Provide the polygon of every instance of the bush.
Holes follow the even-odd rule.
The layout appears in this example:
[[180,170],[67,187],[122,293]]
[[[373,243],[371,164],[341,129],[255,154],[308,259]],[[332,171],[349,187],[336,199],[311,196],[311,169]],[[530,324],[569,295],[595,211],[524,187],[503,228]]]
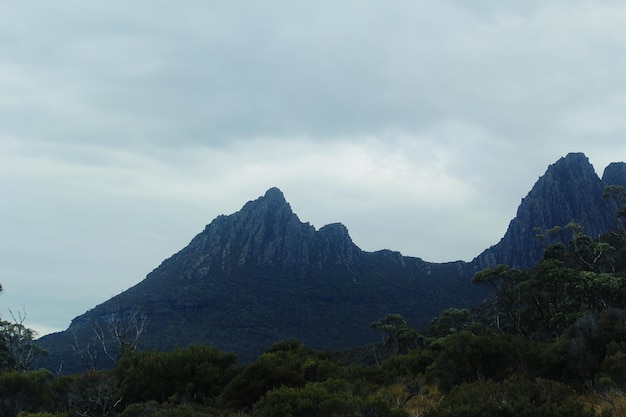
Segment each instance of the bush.
[[52,394],[49,383],[53,376],[45,370],[27,372],[9,371],[0,373],[0,416],[16,416],[21,412],[35,412],[47,410],[52,400]]
[[341,366],[324,354],[307,348],[294,340],[277,343],[271,347],[261,356],[257,362],[249,366],[232,380],[223,390],[221,396],[221,404],[236,409],[249,409],[268,391],[282,386],[298,388],[304,387],[307,382],[317,382],[341,376],[344,370]]
[[125,355],[117,365],[115,372],[124,390],[124,396],[127,403],[155,401],[162,403],[170,400],[182,403],[192,401],[205,404],[212,401],[240,370],[236,363],[236,356],[231,353],[223,353],[212,347],[198,345],[169,352],[135,352]]
[[488,417],[492,416],[505,417],[594,417],[595,413],[575,398],[573,390],[568,386],[549,380],[512,377],[501,383],[491,380],[479,381],[454,387],[444,398],[436,409],[430,411],[426,417]]
[[258,417],[322,417],[345,416],[361,416],[368,415],[382,417],[407,417],[401,409],[392,409],[391,405],[382,398],[375,396],[371,396],[364,398],[353,396],[350,392],[333,390],[332,387],[344,385],[333,383],[309,383],[303,388],[281,387],[270,391],[253,407],[253,416]]

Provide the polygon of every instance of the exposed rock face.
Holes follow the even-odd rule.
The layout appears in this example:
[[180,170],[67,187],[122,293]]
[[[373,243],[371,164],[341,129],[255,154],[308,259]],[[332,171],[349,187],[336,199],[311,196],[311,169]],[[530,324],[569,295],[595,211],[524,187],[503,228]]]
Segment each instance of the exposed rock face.
[[253,266],[263,267],[292,266],[308,261],[308,255],[316,237],[314,226],[301,223],[285,200],[281,191],[272,187],[262,198],[249,202],[237,213],[227,216],[219,216],[205,228],[203,232],[197,235],[185,249],[166,262],[177,262],[180,258],[193,259],[194,265],[186,265],[186,274],[192,274],[199,267],[205,272],[231,272],[238,269]]
[[617,209],[615,202],[601,200],[604,185],[626,185],[625,163],[610,164],[600,180],[584,154],[569,154],[549,167],[522,202],[504,237],[470,263],[456,262],[436,264],[388,250],[364,252],[353,243],[345,226],[336,222],[318,229],[300,221],[277,188],[269,189],[264,196],[245,204],[239,212],[217,217],[182,250],[165,261],[142,281],[128,290],[74,319],[69,330],[41,338],[39,344],[51,352],[43,365],[56,370],[63,361],[66,373],[82,371],[71,346],[75,335],[83,347],[93,338],[95,323],[103,323],[114,313],[138,309],[150,319],[143,348],[166,349],[202,342],[237,354],[243,362],[251,361],[274,342],[294,337],[313,348],[343,349],[375,342],[378,338],[368,325],[389,313],[400,313],[412,327],[422,327],[446,308],[475,306],[487,296],[485,289],[471,285],[471,276],[478,270],[501,263],[517,267],[529,267],[540,260],[544,247],[563,235],[541,241],[535,239],[539,233],[574,222],[580,223],[588,234],[599,235],[613,226]]
[[[546,172],[536,183],[530,192],[522,201],[518,209],[516,217],[512,220],[505,235],[498,244],[488,249],[473,261],[479,269],[500,263],[516,267],[530,267],[540,260],[546,246],[554,243],[556,239],[567,239],[568,237],[560,236],[539,240],[538,236],[555,227],[563,227],[572,222],[582,225],[586,233],[594,237],[605,232],[614,224],[617,206],[612,202],[602,200],[603,189],[607,183],[599,178],[585,155],[581,153],[571,153],[549,166]],[[611,177],[611,181],[622,181],[626,180],[623,170],[623,164],[613,164],[606,169],[605,176]]]
[[622,162],[615,162],[610,164],[605,168],[602,179],[605,184],[610,185],[614,185],[626,187],[626,163]]
[[[310,347],[322,349],[339,349],[359,346],[377,341],[379,337],[368,325],[391,312],[403,315],[412,326],[423,327],[442,310],[451,307],[469,307],[482,301],[487,295],[485,289],[471,285],[472,266],[463,262],[433,264],[392,251],[364,252],[353,243],[345,226],[338,223],[327,225],[317,231],[310,224],[300,222],[278,189],[272,187],[263,197],[247,203],[238,213],[216,218],[182,250],[165,261],[139,284],[73,320],[68,331],[42,338],[40,343],[53,353],[45,365],[56,367],[62,356],[72,356],[68,345],[74,332],[85,345],[92,335],[95,323],[103,321],[113,313],[138,308],[151,319],[143,347],[155,349],[165,349],[197,343],[209,344],[238,354],[241,360],[249,362],[274,342],[295,337]],[[74,370],[65,357],[66,371]]]

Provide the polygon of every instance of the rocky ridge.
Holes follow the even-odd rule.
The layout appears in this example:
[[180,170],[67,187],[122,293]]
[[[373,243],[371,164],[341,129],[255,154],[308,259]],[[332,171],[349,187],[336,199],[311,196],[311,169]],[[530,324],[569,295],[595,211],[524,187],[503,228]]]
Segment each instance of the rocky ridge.
[[499,263],[521,268],[530,267],[540,260],[546,246],[568,239],[567,234],[546,239],[538,238],[557,226],[561,228],[572,222],[581,225],[586,233],[592,236],[598,236],[615,226],[617,208],[616,202],[603,200],[601,196],[606,185],[626,185],[626,166],[623,162],[610,164],[606,169],[601,180],[586,156],[581,153],[571,153],[549,166],[545,174],[540,177],[526,197],[522,199],[515,217],[510,223],[506,232],[500,242],[481,253],[473,262],[479,270]]
[[307,345],[319,349],[343,349],[375,342],[378,336],[369,329],[369,324],[389,313],[402,314],[411,326],[421,328],[446,308],[475,306],[487,296],[486,289],[471,285],[471,277],[478,270],[501,263],[523,268],[539,260],[544,247],[551,242],[536,240],[538,231],[561,227],[572,221],[580,223],[589,234],[600,234],[612,226],[617,208],[616,203],[599,199],[606,184],[626,184],[626,164],[616,163],[607,167],[601,180],[584,154],[569,154],[549,167],[522,202],[505,235],[499,243],[486,250],[471,262],[430,263],[389,250],[366,252],[353,243],[345,226],[337,222],[316,230],[312,225],[300,221],[278,188],[271,188],[261,197],[247,203],[236,213],[217,217],[183,249],[165,261],[135,286],[74,319],[68,330],[44,337],[38,343],[51,352],[43,365],[55,370],[63,362],[67,372],[81,370],[73,352],[75,340],[84,346],[93,343],[94,326],[103,328],[110,317],[138,310],[150,320],[143,341],[143,348],[164,350],[196,343],[206,344],[237,353],[242,362],[252,361],[273,342],[295,337]]

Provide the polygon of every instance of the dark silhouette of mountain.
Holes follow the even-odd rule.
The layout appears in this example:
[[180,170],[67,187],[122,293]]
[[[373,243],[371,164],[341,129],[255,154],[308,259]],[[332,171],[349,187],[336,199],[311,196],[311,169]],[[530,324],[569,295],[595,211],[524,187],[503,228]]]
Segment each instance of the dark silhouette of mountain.
[[344,225],[336,223],[318,229],[300,221],[278,188],[272,188],[263,196],[244,205],[240,212],[216,218],[182,250],[165,261],[137,285],[74,319],[67,331],[40,338],[39,343],[51,352],[44,364],[55,369],[63,358],[66,371],[74,371],[77,366],[72,350],[75,334],[80,348],[84,350],[91,340],[92,349],[100,347],[94,337],[94,328],[107,330],[107,320],[116,315],[128,316],[134,308],[150,319],[142,347],[162,350],[198,343],[213,345],[222,350],[235,352],[243,362],[252,361],[274,342],[295,337],[308,346],[319,349],[345,349],[378,341],[380,336],[370,329],[370,324],[391,312],[403,315],[412,326],[423,327],[442,310],[451,307],[469,307],[483,300],[486,295],[485,289],[471,285],[472,266],[464,262],[431,263],[388,250],[364,252],[353,243]]
[[515,217],[510,223],[504,236],[499,243],[486,250],[473,261],[478,269],[499,264],[503,264],[520,268],[530,267],[540,260],[545,247],[558,241],[567,241],[569,237],[566,232],[550,236],[545,233],[555,227],[562,228],[572,222],[581,225],[585,233],[591,236],[599,236],[614,227],[618,208],[615,202],[601,199],[603,191],[606,185],[626,185],[626,166],[623,162],[610,164],[605,170],[603,180],[598,177],[587,157],[581,153],[571,153],[548,167],[547,171],[535,184],[526,197],[522,200]]
[[626,187],[626,163],[622,162],[613,162],[606,167],[603,174],[602,181],[607,185],[615,185],[619,186]]
[[[486,289],[471,284],[471,278],[477,270],[500,263],[526,267],[539,260],[545,243],[535,240],[536,230],[545,230],[574,221],[583,225],[588,233],[599,234],[611,227],[617,208],[615,203],[600,200],[605,181],[599,179],[584,154],[570,154],[551,165],[524,199],[502,240],[470,262],[430,263],[389,250],[365,253],[353,243],[346,228],[338,222],[318,229],[299,220],[278,188],[269,189],[264,196],[245,204],[238,213],[218,216],[182,250],[163,262],[140,283],[74,319],[67,330],[41,338],[38,343],[50,352],[40,365],[56,370],[62,362],[66,372],[82,371],[76,350],[97,356],[100,366],[108,366],[95,334],[108,335],[108,323],[137,311],[149,319],[141,348],[165,350],[201,342],[237,354],[242,362],[250,362],[275,341],[295,338],[315,349],[344,349],[376,342],[380,337],[369,328],[371,323],[390,313],[400,313],[412,327],[424,327],[444,309],[472,307],[487,297]],[[613,184],[626,183],[624,163],[610,165],[603,174]]]

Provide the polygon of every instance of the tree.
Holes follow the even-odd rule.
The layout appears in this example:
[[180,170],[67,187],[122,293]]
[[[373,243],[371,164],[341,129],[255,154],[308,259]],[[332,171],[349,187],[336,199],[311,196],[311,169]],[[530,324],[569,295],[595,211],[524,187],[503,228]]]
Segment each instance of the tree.
[[426,375],[429,380],[436,382],[442,391],[448,391],[453,387],[460,384],[485,379],[504,380],[507,376],[525,369],[528,365],[528,360],[531,343],[528,339],[515,335],[507,335],[492,333],[487,331],[479,336],[464,330],[458,333],[441,338],[431,344],[429,348],[433,356],[433,360],[426,370]]
[[425,335],[432,339],[443,337],[449,334],[453,334],[467,328],[479,328],[480,324],[473,321],[472,313],[466,309],[449,308],[445,310],[437,317],[430,322],[428,327],[424,331]]
[[87,370],[98,370],[103,361],[113,367],[125,353],[136,351],[146,330],[149,319],[137,308],[126,310],[120,308],[109,313],[103,318],[93,320],[91,329],[87,328],[69,329],[73,337],[72,348],[78,356]]
[[101,344],[103,351],[114,364],[127,352],[132,352],[136,350],[139,344],[141,337],[145,331],[149,321],[147,317],[141,313],[139,309],[135,308],[126,311],[119,309],[111,313],[106,317],[104,325],[105,330],[99,322],[95,322],[95,326],[94,331],[98,340]]
[[236,354],[220,352],[217,348],[200,345],[195,345],[185,348],[179,348],[169,352],[150,352],[146,351],[126,352],[115,368],[115,374],[124,388],[125,396],[125,402],[146,402],[152,400],[162,403],[169,400],[181,403],[195,402],[200,403],[206,403],[213,402],[225,385],[229,383],[240,370],[236,363]]
[[615,261],[614,258],[615,248],[608,243],[594,239],[582,232],[582,228],[574,223],[570,223],[567,227],[571,227],[572,232],[572,236],[569,243],[571,257],[575,267],[579,269],[602,273],[615,271],[614,265]]
[[408,326],[404,318],[398,314],[387,314],[386,316],[370,324],[371,329],[381,330],[383,337],[383,345],[390,346],[392,354],[396,355],[400,353],[401,350],[406,350],[410,344],[411,341],[417,339],[418,335],[415,331]]
[[494,318],[493,326],[498,329],[502,329],[507,330],[511,328],[516,332],[521,334],[525,334],[522,324],[520,314],[520,310],[521,296],[517,286],[519,282],[525,279],[524,272],[506,265],[499,264],[494,267],[477,272],[472,279],[472,283],[480,285],[488,285],[493,291],[494,301],[497,308]]
[[13,370],[0,372],[0,416],[16,416],[22,412],[33,412],[49,410],[53,407],[54,398],[51,387],[52,374],[46,370],[41,370],[24,372]]
[[292,339],[275,343],[254,363],[248,366],[239,374],[222,390],[221,397],[222,404],[238,409],[248,409],[269,391],[282,386],[296,388],[302,388],[308,382],[318,382],[340,377],[343,369],[329,354],[314,351],[304,346],[296,340]]
[[100,416],[105,417],[111,415],[120,403],[122,398],[118,390],[118,385],[116,379],[110,375],[102,372],[89,371],[77,377],[68,389],[68,400],[70,408],[75,415],[83,417],[94,416]]
[[23,324],[25,320],[25,314],[20,313],[16,316],[11,310],[12,322],[0,320],[0,369],[7,369],[21,371],[25,371],[29,369],[36,355],[44,351],[34,343],[36,332]]

